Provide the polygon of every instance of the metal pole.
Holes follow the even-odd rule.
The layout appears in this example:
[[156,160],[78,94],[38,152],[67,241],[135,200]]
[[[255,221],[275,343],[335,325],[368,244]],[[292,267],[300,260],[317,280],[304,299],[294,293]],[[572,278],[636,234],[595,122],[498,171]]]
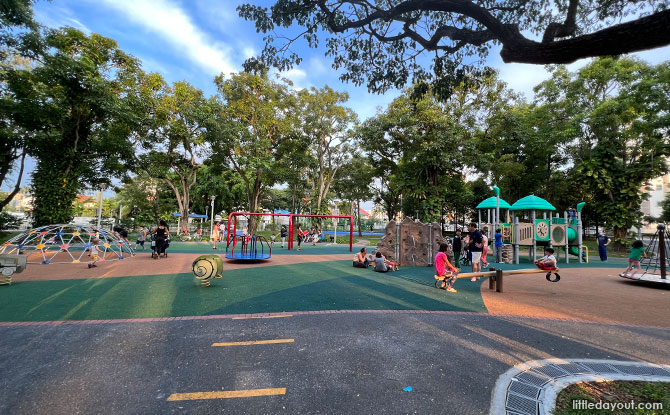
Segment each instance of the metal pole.
[[661,273],[661,279],[666,280],[666,258],[665,231],[665,227],[663,224],[659,224],[657,227],[658,234],[659,236],[658,240],[659,250],[660,269]]
[[582,253],[583,253],[582,240],[582,226],[581,211],[577,213],[577,218],[578,222],[577,226],[578,248],[579,259],[579,263],[584,263]]
[[535,261],[537,252],[536,251],[536,212],[533,208],[532,213],[532,261]]
[[564,211],[565,229],[565,244],[566,260],[566,264],[569,263],[569,242],[568,238],[569,234],[569,221],[568,216],[566,211]]
[[515,264],[519,264],[519,224],[518,217],[514,216],[513,223],[514,246],[514,260]]
[[351,216],[350,219],[350,252],[354,251],[353,250],[353,216]]

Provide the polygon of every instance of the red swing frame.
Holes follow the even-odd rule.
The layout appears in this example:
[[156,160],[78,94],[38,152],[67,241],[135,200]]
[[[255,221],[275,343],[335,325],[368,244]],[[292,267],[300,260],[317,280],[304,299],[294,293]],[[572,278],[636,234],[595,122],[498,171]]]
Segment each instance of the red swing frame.
[[350,252],[354,251],[353,250],[353,216],[329,215],[323,215],[301,214],[291,214],[289,220],[289,243],[288,250],[292,249],[293,245],[294,225],[294,218],[299,217],[309,217],[332,218],[342,218],[350,220]]
[[[231,232],[230,234],[231,221],[233,224],[233,235],[236,235],[237,223],[237,216],[243,215],[256,216],[278,216],[289,217],[288,242],[288,248],[290,251],[293,247],[294,225],[294,218],[299,217],[311,217],[334,218],[342,218],[350,220],[350,252],[353,252],[353,216],[329,215],[296,214],[267,213],[255,212],[233,212],[229,214],[227,228],[227,247],[230,243]],[[233,237],[233,249],[236,242]]]

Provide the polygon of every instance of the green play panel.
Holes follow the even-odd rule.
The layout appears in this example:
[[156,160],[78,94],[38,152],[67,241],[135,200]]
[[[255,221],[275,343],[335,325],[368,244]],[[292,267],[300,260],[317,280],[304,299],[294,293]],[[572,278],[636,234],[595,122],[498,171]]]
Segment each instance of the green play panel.
[[224,270],[224,278],[214,281],[211,287],[200,287],[191,274],[150,275],[146,276],[30,282],[17,282],[9,286],[0,286],[0,321],[95,320],[276,312],[361,309],[382,310],[434,310],[487,312],[480,294],[480,283],[460,280],[454,285],[460,292],[453,294],[434,288],[433,268],[406,268],[390,273],[376,273],[369,269],[352,268],[351,261],[330,261],[326,262],[230,270]]

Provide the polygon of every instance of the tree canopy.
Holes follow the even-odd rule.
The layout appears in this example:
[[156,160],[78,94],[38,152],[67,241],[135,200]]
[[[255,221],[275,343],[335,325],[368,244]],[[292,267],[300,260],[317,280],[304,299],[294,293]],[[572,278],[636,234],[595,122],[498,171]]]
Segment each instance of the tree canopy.
[[286,70],[302,60],[291,48],[292,43],[303,38],[311,48],[325,42],[328,53],[334,60],[333,67],[345,70],[340,79],[360,85],[366,83],[370,91],[379,92],[403,87],[412,76],[413,81],[431,78],[426,68],[426,60],[432,57],[430,67],[436,80],[456,84],[469,72],[477,72],[477,58],[484,59],[494,47],[500,46],[502,61],[536,64],[560,64],[572,62],[582,58],[622,54],[664,46],[670,44],[668,0],[645,2],[632,0],[460,0],[277,0],[270,8],[249,4],[239,5],[238,10],[241,17],[255,22],[257,31],[267,34],[265,47],[260,57],[261,62]]

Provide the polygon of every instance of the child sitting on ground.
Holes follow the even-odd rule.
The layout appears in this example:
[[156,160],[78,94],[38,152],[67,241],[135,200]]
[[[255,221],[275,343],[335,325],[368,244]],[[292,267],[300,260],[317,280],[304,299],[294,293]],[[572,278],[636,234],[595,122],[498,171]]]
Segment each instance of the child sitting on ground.
[[98,246],[99,240],[94,238],[91,242],[90,251],[90,255],[91,261],[92,262],[88,263],[88,268],[91,268],[96,267],[98,266],[94,264],[98,261],[99,257],[98,252]]
[[[442,283],[440,287],[445,289],[449,292],[458,292],[452,286],[457,279],[458,271],[456,268],[451,265],[446,254],[449,248],[448,243],[441,243],[439,247],[439,251],[436,255],[434,263],[436,273],[436,277],[443,279]],[[452,273],[449,277],[448,272]]]
[[628,260],[629,264],[626,270],[620,276],[624,277],[629,276],[629,272],[633,269],[632,268],[634,264],[638,272],[642,272],[640,264],[640,259],[647,256],[644,251],[644,243],[640,240],[636,240],[632,245]]
[[550,247],[545,247],[544,252],[545,256],[535,261],[535,265],[540,269],[545,270],[550,270],[556,267],[556,263],[557,263],[556,259],[554,255],[554,249]]

